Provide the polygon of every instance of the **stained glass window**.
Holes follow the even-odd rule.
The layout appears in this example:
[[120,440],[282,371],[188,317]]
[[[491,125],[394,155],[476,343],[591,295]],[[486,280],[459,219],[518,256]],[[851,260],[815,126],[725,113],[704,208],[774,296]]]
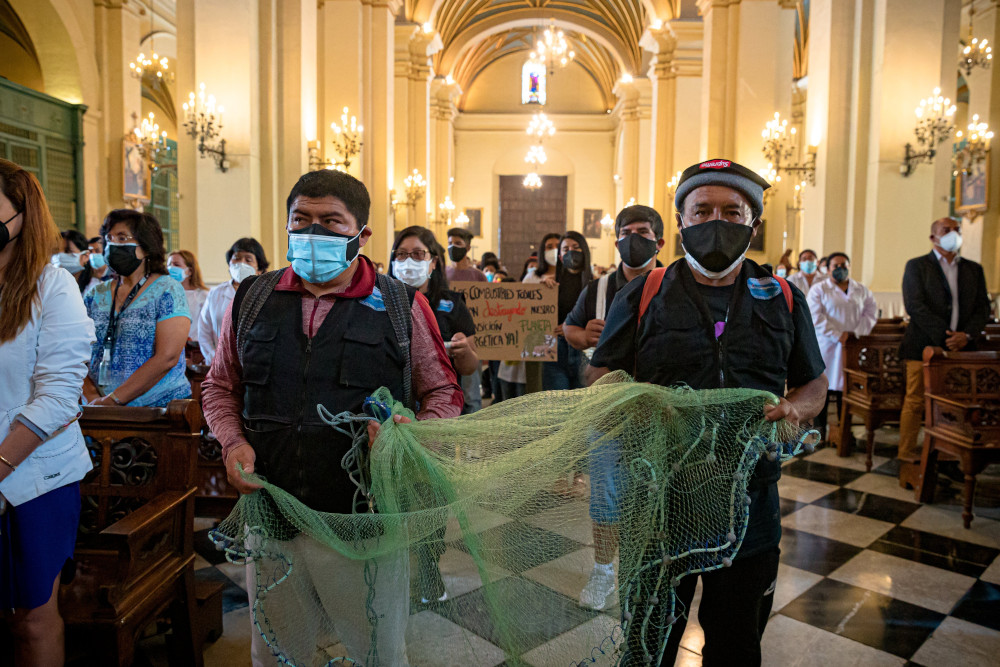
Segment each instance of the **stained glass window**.
[[546,73],[544,64],[528,60],[522,68],[522,104],[535,104],[544,105],[546,102]]

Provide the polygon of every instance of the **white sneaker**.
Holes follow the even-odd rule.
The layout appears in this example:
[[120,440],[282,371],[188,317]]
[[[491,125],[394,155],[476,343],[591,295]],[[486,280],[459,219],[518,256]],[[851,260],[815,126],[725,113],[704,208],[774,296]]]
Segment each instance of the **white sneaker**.
[[586,585],[580,595],[580,606],[600,611],[606,608],[611,597],[615,590],[616,580],[613,568],[605,568],[597,566],[593,569]]

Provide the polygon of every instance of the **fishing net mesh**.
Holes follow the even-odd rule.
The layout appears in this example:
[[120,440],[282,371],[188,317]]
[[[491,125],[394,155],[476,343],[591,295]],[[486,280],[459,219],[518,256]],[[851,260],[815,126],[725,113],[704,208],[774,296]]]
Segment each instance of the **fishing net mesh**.
[[[251,621],[268,660],[295,665],[354,663],[366,665],[437,664],[657,664],[675,618],[687,613],[672,592],[684,575],[729,566],[743,541],[748,513],[747,483],[760,457],[784,460],[810,444],[813,435],[785,422],[765,422],[762,408],[778,399],[767,392],[731,389],[698,391],[636,383],[623,373],[612,373],[588,389],[531,394],[454,419],[398,424],[388,419],[370,450],[363,435],[365,417],[344,414],[327,421],[358,436],[345,465],[359,487],[354,515],[314,512],[285,491],[250,475],[264,489],[241,497],[233,513],[216,528],[212,537],[232,562],[246,564]],[[593,517],[620,531],[615,595],[601,612],[581,607],[578,598],[594,567]],[[382,389],[373,396],[399,414],[413,416]],[[406,640],[424,653],[407,657]],[[427,655],[427,647],[437,645],[443,653]]]

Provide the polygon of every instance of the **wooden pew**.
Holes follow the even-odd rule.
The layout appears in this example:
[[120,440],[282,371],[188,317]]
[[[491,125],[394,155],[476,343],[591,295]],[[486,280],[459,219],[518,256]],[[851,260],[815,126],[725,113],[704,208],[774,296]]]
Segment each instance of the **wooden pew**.
[[902,334],[905,330],[907,325],[903,317],[896,317],[892,318],[882,318],[878,319],[870,335],[887,334]]
[[131,665],[139,633],[158,618],[169,617],[173,631],[171,646],[175,664],[201,666],[202,658],[192,623],[195,614],[193,528],[197,451],[201,430],[201,412],[194,400],[173,400],[166,408],[84,407],[80,422],[95,466],[81,484],[82,512],[75,553],[76,575],[71,583],[60,588],[59,605],[69,633],[81,634],[86,640],[85,653],[94,665]]
[[853,418],[857,416],[863,420],[866,431],[866,470],[871,471],[874,442],[874,431],[887,422],[898,422],[906,388],[905,375],[905,365],[899,355],[899,349],[902,339],[902,329],[895,333],[856,337],[852,333],[844,344],[844,387],[838,447],[838,456],[850,456],[852,443],[851,430]]
[[940,348],[926,347],[923,354],[925,387],[925,436],[916,496],[919,502],[932,503],[936,480],[936,465],[940,452],[957,458],[965,480],[963,492],[963,526],[968,529],[973,518],[972,509],[977,475],[990,463],[1000,462],[1000,352],[949,352]]
[[[224,518],[230,514],[240,494],[229,486],[224,465],[221,456],[221,445],[210,434],[207,428],[203,428],[198,448],[198,472],[197,491],[195,497],[195,512],[198,517]],[[192,390],[192,398],[201,404],[201,385],[211,366],[200,364],[187,364],[187,374]]]

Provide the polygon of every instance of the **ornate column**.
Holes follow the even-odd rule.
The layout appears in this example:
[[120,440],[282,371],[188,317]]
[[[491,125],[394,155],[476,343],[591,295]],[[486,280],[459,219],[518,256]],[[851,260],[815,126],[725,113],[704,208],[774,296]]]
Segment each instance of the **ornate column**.
[[738,61],[740,0],[696,0],[699,12],[703,18],[704,42],[704,84],[702,88],[702,115],[705,120],[702,128],[701,153],[703,157],[709,158],[733,156],[735,149],[736,101],[737,67]]
[[648,29],[640,43],[646,50],[656,54],[647,75],[652,84],[652,114],[653,120],[652,135],[653,157],[652,180],[653,198],[651,204],[662,216],[667,216],[672,209],[672,204],[667,193],[667,185],[674,171],[674,142],[676,118],[677,74],[673,61],[678,39],[667,23],[659,30]]
[[914,140],[914,108],[939,85],[949,98],[954,98],[955,76],[961,0],[874,0],[873,8],[870,79],[869,83],[871,112],[866,147],[867,176],[863,242],[853,244],[862,251],[860,256],[852,256],[852,272],[875,292],[899,293],[905,263],[908,259],[928,252],[928,238],[931,221],[947,213],[951,174],[949,142],[937,145],[938,155],[933,165],[920,164],[908,178],[899,175],[904,145]]
[[[432,151],[429,183],[425,201],[417,205],[426,208],[428,202],[441,202],[450,192],[451,179],[454,175],[455,163],[455,149],[454,122],[458,112],[455,101],[461,94],[461,88],[455,83],[450,83],[440,76],[431,82],[431,104],[430,109],[432,128]],[[447,226],[445,221],[437,221],[433,226],[433,230],[439,239],[443,239]]]
[[633,197],[637,203],[643,203],[640,199],[640,126],[640,91],[635,81],[620,81],[613,90],[619,100],[615,110],[619,121],[618,148],[619,163],[617,173],[621,187],[616,193],[616,213]]
[[103,37],[103,47],[100,51],[101,57],[101,72],[107,104],[104,109],[103,125],[105,146],[103,153],[109,156],[108,162],[103,165],[105,190],[99,193],[101,198],[100,210],[104,213],[113,208],[122,208],[125,204],[123,198],[123,180],[122,145],[123,137],[133,129],[134,122],[131,116],[134,112],[141,117],[141,82],[131,76],[129,63],[134,61],[139,52],[141,36],[139,6],[122,0],[104,0],[95,4],[95,18]]
[[[430,83],[432,76],[430,57],[442,48],[441,38],[435,33],[427,33],[416,23],[397,23],[395,29],[396,44],[395,55],[395,146],[394,187],[398,193],[402,190],[404,180],[415,168],[430,181]],[[409,224],[426,225],[427,217],[426,205],[412,209],[400,209],[395,217],[395,227],[399,229]]]

